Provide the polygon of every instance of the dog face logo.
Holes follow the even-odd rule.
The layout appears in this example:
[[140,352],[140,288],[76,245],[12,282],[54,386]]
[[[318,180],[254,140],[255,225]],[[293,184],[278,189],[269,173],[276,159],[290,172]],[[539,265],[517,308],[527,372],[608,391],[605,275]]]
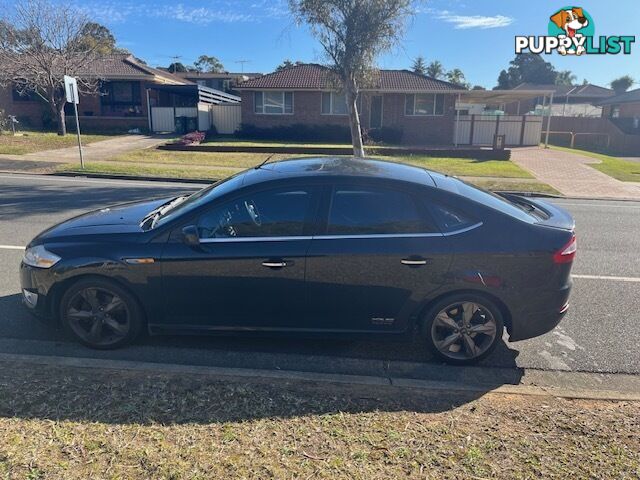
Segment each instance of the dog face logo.
[[[564,7],[550,17],[549,33],[554,35],[561,39],[568,39],[574,43],[574,40],[580,43],[585,35],[591,36],[593,32],[592,22],[583,8],[577,7]],[[580,44],[574,48],[564,46],[560,46],[557,51],[562,55],[570,54],[581,55],[586,51],[583,44]]]

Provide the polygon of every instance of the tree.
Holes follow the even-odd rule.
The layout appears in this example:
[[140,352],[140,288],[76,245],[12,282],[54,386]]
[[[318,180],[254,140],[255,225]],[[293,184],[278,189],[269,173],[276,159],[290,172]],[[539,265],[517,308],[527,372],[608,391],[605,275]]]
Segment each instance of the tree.
[[525,53],[516,56],[510,63],[508,70],[502,70],[498,78],[498,89],[511,89],[522,83],[529,83],[545,85],[551,85],[555,84],[557,73],[554,67],[550,63],[543,60],[539,55],[530,53]]
[[88,22],[84,27],[81,33],[82,38],[80,42],[81,44],[81,48],[95,50],[97,54],[104,55],[116,53],[128,53],[127,50],[116,46],[116,39],[110,30],[106,27],[100,24],[93,22]]
[[463,88],[468,89],[470,88],[470,84],[466,80],[464,73],[458,68],[448,71],[446,74],[447,81],[456,85]]
[[475,91],[481,90],[485,90],[487,89],[483,86],[479,85],[475,85],[470,89],[473,90],[477,90]]
[[364,152],[357,104],[360,88],[370,82],[373,75],[375,59],[383,52],[388,51],[397,44],[403,32],[406,21],[413,12],[411,0],[289,0],[289,6],[297,22],[308,24],[321,45],[330,62],[330,67],[346,97],[354,155],[363,158]]
[[167,70],[171,73],[178,73],[176,72],[182,73],[187,72],[189,71],[185,65],[183,63],[179,62],[172,62],[167,68]]
[[80,11],[67,4],[53,4],[46,0],[18,0],[11,11],[5,9],[0,16],[0,85],[14,87],[20,94],[37,96],[47,103],[51,112],[57,123],[58,135],[66,135],[64,107],[66,102],[64,88],[63,76],[68,75],[77,77],[80,94],[96,94],[99,90],[99,78],[83,76],[82,72],[86,72],[98,56],[100,41],[88,45],[87,33],[91,28],[89,19]]
[[555,84],[558,85],[573,86],[577,80],[577,76],[569,70],[564,70],[557,73]]
[[303,62],[298,60],[294,62],[287,58],[281,64],[276,67],[276,71],[280,71],[289,68],[296,66],[302,65],[305,63]]
[[422,75],[426,75],[427,73],[427,66],[425,60],[423,56],[419,56],[415,58],[415,59],[412,66],[412,70],[416,73]]
[[615,91],[616,94],[620,94],[625,92],[636,82],[632,77],[628,75],[624,75],[614,80],[610,84],[611,88]]
[[431,62],[427,67],[426,74],[431,77],[437,79],[442,79],[445,74],[445,70],[441,62],[436,60]]
[[224,72],[224,66],[219,60],[219,59],[213,56],[202,55],[194,62],[194,66],[197,72],[217,73]]

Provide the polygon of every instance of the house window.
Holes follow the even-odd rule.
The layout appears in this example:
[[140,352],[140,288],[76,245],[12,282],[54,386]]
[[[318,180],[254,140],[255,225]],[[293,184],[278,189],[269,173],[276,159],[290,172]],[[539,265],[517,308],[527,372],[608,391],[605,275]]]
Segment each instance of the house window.
[[254,92],[254,112],[258,114],[271,114],[276,115],[289,114],[293,114],[293,92],[269,91],[263,92]]
[[38,96],[36,92],[32,91],[23,91],[16,86],[13,86],[12,91],[12,98],[14,102],[29,102],[38,100]]
[[141,90],[139,82],[128,82],[122,81],[120,82],[106,82],[102,84],[101,93],[102,114],[108,116],[142,116],[142,110]]
[[346,96],[344,92],[322,92],[321,113],[324,115],[347,115],[348,111],[346,99]]
[[611,107],[610,116],[612,118],[619,118],[620,116],[620,106],[618,105],[614,105]]
[[425,116],[444,115],[444,94],[408,94],[405,99],[405,114],[409,116]]

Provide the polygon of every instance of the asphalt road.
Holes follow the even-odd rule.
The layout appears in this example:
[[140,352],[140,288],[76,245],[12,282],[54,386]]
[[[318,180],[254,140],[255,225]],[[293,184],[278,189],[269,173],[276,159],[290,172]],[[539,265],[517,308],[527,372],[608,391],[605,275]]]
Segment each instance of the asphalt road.
[[[197,186],[166,183],[79,179],[24,175],[0,175],[0,353],[40,354],[238,367],[285,369],[357,374],[369,374],[374,369],[387,370],[404,369],[407,375],[419,376],[421,368],[435,367],[434,362],[419,342],[411,344],[261,338],[213,337],[145,337],[136,345],[113,352],[96,352],[73,343],[57,330],[32,318],[20,304],[18,270],[22,252],[8,247],[24,245],[40,231],[55,223],[84,211],[116,203],[193,191]],[[514,343],[502,343],[492,356],[483,362],[485,367],[495,367],[497,372],[516,372],[516,367],[610,373],[640,374],[640,203],[628,202],[562,199],[552,201],[570,210],[576,219],[579,250],[574,268],[575,282],[570,311],[558,328],[540,338]]]

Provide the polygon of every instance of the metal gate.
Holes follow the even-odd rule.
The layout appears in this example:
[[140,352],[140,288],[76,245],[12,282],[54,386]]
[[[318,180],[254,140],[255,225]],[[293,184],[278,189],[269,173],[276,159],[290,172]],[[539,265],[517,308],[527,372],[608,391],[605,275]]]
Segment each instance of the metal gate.
[[218,105],[211,105],[211,123],[216,129],[219,134],[233,134],[239,129],[241,122],[241,104],[220,104]]
[[520,146],[539,145],[542,131],[542,116],[534,115],[461,115],[456,123],[457,127],[454,131],[454,142],[459,145],[493,145],[494,135],[505,135],[505,146]]

